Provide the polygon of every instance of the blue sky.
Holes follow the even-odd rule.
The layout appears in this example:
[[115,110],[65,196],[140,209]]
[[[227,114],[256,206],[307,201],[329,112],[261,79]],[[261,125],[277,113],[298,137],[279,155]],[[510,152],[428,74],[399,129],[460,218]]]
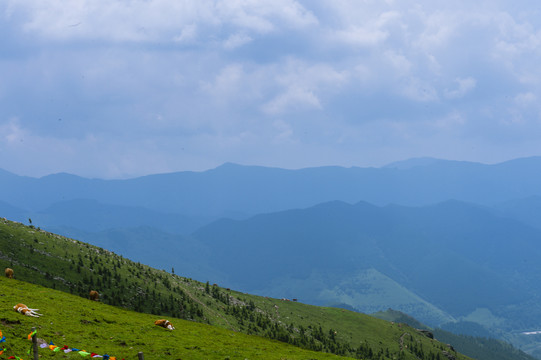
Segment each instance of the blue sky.
[[0,5],[0,168],[22,175],[39,176],[60,172],[100,178],[124,178],[156,173],[213,168],[225,162],[292,168],[326,165],[355,166],[380,166],[393,161],[422,156],[493,163],[520,157],[541,155],[541,5],[534,1],[458,1],[236,0],[73,0],[69,1],[5,0]]

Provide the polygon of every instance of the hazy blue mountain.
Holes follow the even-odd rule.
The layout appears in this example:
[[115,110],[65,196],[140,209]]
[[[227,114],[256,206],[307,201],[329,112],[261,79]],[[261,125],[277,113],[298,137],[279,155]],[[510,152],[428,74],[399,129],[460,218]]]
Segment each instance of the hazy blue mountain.
[[201,216],[208,217],[235,216],[242,218],[257,214],[312,206],[323,202],[339,200],[351,203],[366,201],[380,205],[395,203],[405,205],[425,205],[453,199],[489,205],[514,199],[541,194],[541,157],[532,157],[491,165],[466,162],[438,160],[414,160],[380,168],[366,168],[320,167],[295,170],[228,164],[203,172],[183,172],[153,175],[124,180],[109,180],[87,179],[67,174],[50,175],[38,179],[13,175],[4,171],[0,173],[0,187],[11,190],[0,193],[0,200],[21,208],[39,212],[55,203],[79,199],[90,199],[105,204],[139,207],[163,213]]
[[45,209],[30,214],[34,223],[45,228],[64,226],[79,229],[88,232],[96,232],[116,228],[126,228],[146,226],[169,232],[181,234],[189,234],[202,225],[208,223],[211,219],[206,219],[158,212],[141,207],[103,204],[94,200],[78,199],[56,203]]
[[429,157],[418,157],[420,158],[415,158],[399,161],[393,162],[384,166],[384,168],[392,168],[396,169],[405,170],[421,166],[429,166],[442,161],[438,159]]
[[371,307],[372,312],[392,307],[410,314],[431,325],[437,325],[449,320],[469,317],[467,321],[474,321],[479,309],[485,309],[500,320],[499,327],[534,326],[541,318],[541,307],[535,304],[541,289],[538,279],[541,273],[540,231],[515,220],[497,216],[483,207],[450,200],[436,205],[421,207],[406,207],[394,205],[379,207],[362,202],[352,205],[341,202],[324,203],[310,208],[259,215],[243,221],[219,220],[194,232],[193,237],[213,251],[207,260],[219,272],[225,275],[226,282],[246,290],[276,296],[296,297],[312,303],[342,303],[366,312],[368,304],[379,304],[379,309]]
[[11,220],[20,222],[24,222],[28,220],[27,213],[27,211],[2,201],[0,201],[0,216],[3,217],[7,218]]
[[531,196],[526,198],[516,199],[497,204],[493,207],[496,211],[496,213],[506,217],[512,218],[537,228],[541,230],[541,196]]
[[208,249],[189,237],[167,233],[155,228],[144,226],[129,228],[118,228],[95,232],[83,231],[79,229],[62,226],[51,226],[46,230],[102,247],[125,257],[169,272],[174,268],[177,274],[198,279],[212,279],[216,281],[221,280],[219,273],[210,268],[206,259],[208,255]]

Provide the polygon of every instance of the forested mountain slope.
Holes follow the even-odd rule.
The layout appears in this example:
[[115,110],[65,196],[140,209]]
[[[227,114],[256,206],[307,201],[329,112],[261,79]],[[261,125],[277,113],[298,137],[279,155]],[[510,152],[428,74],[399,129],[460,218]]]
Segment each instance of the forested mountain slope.
[[[541,275],[541,249],[539,245],[541,231],[515,220],[501,217],[480,206],[454,201],[450,201],[431,206],[421,207],[386,206],[380,207],[363,202],[352,205],[341,202],[331,202],[309,208],[259,215],[243,221],[221,220],[202,228],[193,234],[193,238],[210,249],[208,261],[219,273],[227,275],[226,284],[251,291],[278,296],[297,297],[312,303],[343,303],[365,312],[383,310],[385,305],[404,311],[431,325],[438,325],[464,317],[480,308],[487,308],[500,320],[499,327],[504,330],[514,330],[536,326],[541,318],[541,308],[537,302],[541,287],[538,280]],[[391,303],[395,297],[403,302]]]

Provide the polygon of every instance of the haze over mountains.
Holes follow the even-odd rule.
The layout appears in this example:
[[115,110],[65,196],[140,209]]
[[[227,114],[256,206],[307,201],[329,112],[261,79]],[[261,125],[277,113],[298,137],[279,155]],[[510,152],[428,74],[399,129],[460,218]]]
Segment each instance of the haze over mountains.
[[99,245],[142,262],[204,281],[217,282],[221,285],[268,296],[294,298],[313,304],[334,304],[369,313],[390,308],[406,312],[431,325],[476,323],[492,334],[503,337],[533,353],[538,347],[534,338],[518,335],[521,331],[536,330],[541,321],[541,245],[541,157],[532,157],[493,165],[432,159],[413,159],[378,168],[353,168],[327,167],[292,170],[228,164],[203,172],[182,172],[122,180],[87,179],[67,174],[58,174],[36,179],[0,171],[0,188],[10,190],[0,192],[0,215],[27,223],[30,217],[34,225]]
[[202,172],[182,172],[147,176],[124,180],[110,180],[88,179],[66,174],[49,175],[38,179],[14,175],[5,171],[0,172],[0,185],[12,190],[1,195],[1,200],[19,208],[32,211],[41,211],[56,203],[73,200],[92,199],[104,204],[140,207],[159,212],[208,217],[235,216],[248,216],[261,213],[313,206],[322,202],[338,200],[354,203],[364,201],[379,205],[394,203],[404,205],[427,205],[451,199],[488,205],[539,194],[539,181],[541,177],[541,157],[531,157],[493,165],[443,160],[414,160],[395,163],[382,168],[363,168],[323,167],[294,170],[225,164],[215,169]]

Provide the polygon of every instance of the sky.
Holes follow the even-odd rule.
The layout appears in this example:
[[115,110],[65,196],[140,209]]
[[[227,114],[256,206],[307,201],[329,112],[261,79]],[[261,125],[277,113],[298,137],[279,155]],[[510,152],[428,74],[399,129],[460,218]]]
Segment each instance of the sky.
[[493,163],[541,154],[541,5],[536,1],[296,0],[4,0],[0,2],[0,168],[21,175],[37,177],[62,172],[93,178],[123,178],[178,171],[203,171],[227,162],[294,169],[327,165],[370,167],[415,157],[425,157]]

